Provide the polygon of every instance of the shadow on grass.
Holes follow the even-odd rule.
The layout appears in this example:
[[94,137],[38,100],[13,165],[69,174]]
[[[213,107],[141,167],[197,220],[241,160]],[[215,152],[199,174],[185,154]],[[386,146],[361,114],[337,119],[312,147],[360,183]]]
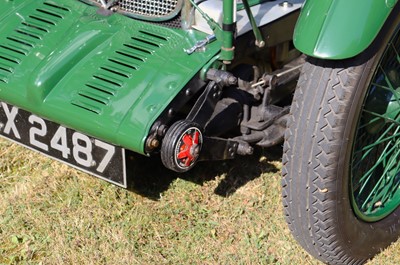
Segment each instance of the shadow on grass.
[[128,189],[131,191],[153,200],[158,200],[162,192],[168,190],[172,182],[179,178],[201,185],[209,181],[213,180],[218,176],[225,175],[215,190],[215,194],[220,196],[227,197],[235,193],[241,187],[247,183],[259,177],[263,173],[277,173],[279,170],[271,161],[281,161],[282,151],[281,145],[276,147],[266,149],[256,148],[252,156],[238,156],[233,160],[200,162],[191,171],[184,173],[177,173],[165,168],[158,157],[150,158],[135,154],[129,154],[127,166],[128,178]]

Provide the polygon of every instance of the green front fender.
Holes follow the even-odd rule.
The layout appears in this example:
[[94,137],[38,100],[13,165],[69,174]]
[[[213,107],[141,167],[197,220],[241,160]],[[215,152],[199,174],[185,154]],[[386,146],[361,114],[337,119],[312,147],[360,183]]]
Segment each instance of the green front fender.
[[353,57],[367,48],[372,42],[377,35],[394,6],[398,0],[349,0],[345,1],[325,0],[307,0],[303,7],[294,32],[294,43],[297,49],[306,54],[317,58],[334,59],[341,59]]

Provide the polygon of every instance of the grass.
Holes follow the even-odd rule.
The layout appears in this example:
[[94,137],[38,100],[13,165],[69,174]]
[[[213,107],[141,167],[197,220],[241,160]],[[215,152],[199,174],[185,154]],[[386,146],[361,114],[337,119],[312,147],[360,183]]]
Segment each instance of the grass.
[[[300,248],[290,234],[283,218],[280,199],[280,149],[261,150],[254,156],[224,162],[200,163],[196,169],[184,175],[179,175],[164,169],[158,160],[134,156],[130,171],[133,175],[129,190],[124,190],[3,140],[0,140],[0,264],[320,264]],[[400,264],[400,244],[396,243],[372,260],[368,264]]]

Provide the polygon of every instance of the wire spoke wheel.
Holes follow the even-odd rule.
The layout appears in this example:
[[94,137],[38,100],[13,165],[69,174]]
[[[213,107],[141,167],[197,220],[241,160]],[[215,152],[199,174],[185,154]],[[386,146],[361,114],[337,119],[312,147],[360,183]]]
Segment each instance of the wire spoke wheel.
[[355,57],[344,60],[329,60],[308,58],[304,65],[293,100],[285,138],[282,174],[282,199],[287,223],[296,240],[312,255],[329,264],[361,264],[398,239],[400,235],[400,53],[400,2],[395,7],[381,31],[372,44],[363,52]]
[[400,154],[400,35],[398,31],[389,42],[387,48],[378,64],[367,93],[358,124],[353,148],[351,166],[351,183],[352,205],[357,216],[363,220],[369,222],[377,221],[385,217],[395,210],[400,205],[400,165],[398,161]]

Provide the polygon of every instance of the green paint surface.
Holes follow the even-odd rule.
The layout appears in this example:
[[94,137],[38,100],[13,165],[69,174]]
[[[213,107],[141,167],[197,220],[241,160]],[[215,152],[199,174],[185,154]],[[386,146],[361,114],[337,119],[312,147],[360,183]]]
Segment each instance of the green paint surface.
[[143,154],[144,142],[150,128],[160,114],[185,85],[213,57],[219,52],[219,43],[215,42],[207,46],[207,52],[188,55],[182,49],[192,47],[197,40],[204,38],[204,34],[168,28],[131,19],[118,14],[106,16],[98,14],[98,9],[75,0],[47,1],[1,0],[2,6],[0,10],[0,99],[46,118],[87,134]]
[[394,4],[388,6],[385,1],[367,0],[335,1],[333,0],[308,0],[305,3],[296,26],[294,37],[294,41],[296,48],[308,55],[320,58],[335,59],[342,59],[352,57],[361,52],[369,46],[377,35],[391,11]]

